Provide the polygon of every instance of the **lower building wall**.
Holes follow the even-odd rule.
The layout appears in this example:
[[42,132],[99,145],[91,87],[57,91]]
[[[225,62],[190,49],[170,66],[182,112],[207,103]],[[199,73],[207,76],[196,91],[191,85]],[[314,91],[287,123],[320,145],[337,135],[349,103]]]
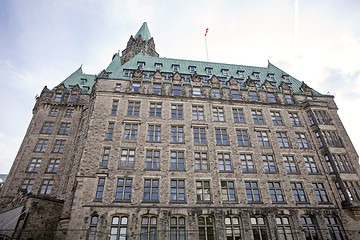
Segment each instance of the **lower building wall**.
[[[179,205],[168,207],[146,206],[99,206],[90,205],[74,211],[70,221],[70,226],[75,228],[68,231],[67,239],[119,239],[126,234],[127,239],[151,239],[151,234],[157,235],[157,239],[182,239],[178,236],[184,236],[188,239],[261,239],[256,237],[257,231],[268,239],[293,239],[297,240],[306,239],[306,233],[303,229],[302,217],[306,216],[311,218],[316,229],[318,239],[332,239],[328,229],[329,225],[325,218],[338,222],[329,224],[336,234],[341,235],[342,239],[360,239],[360,223],[352,219],[342,210],[334,207],[324,208],[309,208],[305,207],[293,208],[260,207],[256,206],[246,207],[210,207],[206,206],[190,207]],[[93,217],[97,218],[97,223],[92,222]],[[141,238],[142,234],[150,238]],[[264,223],[258,220],[263,217]],[[171,238],[177,234],[177,238]],[[337,226],[340,232],[337,233]],[[180,220],[184,220],[184,225]],[[294,238],[289,238],[290,234]],[[232,238],[228,237],[232,234]]]

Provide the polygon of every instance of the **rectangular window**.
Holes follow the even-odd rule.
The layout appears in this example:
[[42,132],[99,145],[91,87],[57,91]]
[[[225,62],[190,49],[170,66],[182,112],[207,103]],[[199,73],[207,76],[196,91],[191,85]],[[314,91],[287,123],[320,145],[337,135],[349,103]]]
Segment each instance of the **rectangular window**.
[[213,120],[216,121],[225,121],[224,116],[224,109],[221,107],[213,107]]
[[209,170],[207,154],[206,152],[196,152],[194,153],[195,161],[195,170],[198,171],[205,170],[205,171]]
[[195,120],[204,120],[204,110],[203,106],[201,106],[193,105],[192,108],[192,119]]
[[233,113],[234,122],[237,123],[245,123],[245,120],[244,116],[243,109],[234,108],[232,109]]
[[155,70],[161,70],[162,64],[160,63],[155,63]]
[[50,113],[49,111],[49,116],[56,117],[58,115],[59,109],[57,108],[51,108]]
[[276,132],[277,140],[278,138],[279,147],[282,148],[290,148],[290,143],[287,135],[286,132]]
[[113,100],[113,104],[111,108],[111,115],[116,115],[117,109],[119,105],[119,101],[117,100]]
[[267,95],[269,103],[276,103],[276,101],[277,103],[276,98],[274,93],[267,93]]
[[[153,216],[145,216],[141,218],[141,229],[140,240],[156,240],[157,238],[157,217]],[[122,238],[121,240],[123,240]]]
[[316,163],[313,157],[309,156],[304,156],[304,159],[305,165],[309,174],[318,174],[319,172],[318,168],[317,167]]
[[115,92],[120,92],[121,88],[121,84],[117,83],[115,87]]
[[241,162],[242,170],[243,173],[252,173],[256,172],[254,163],[251,154],[240,154],[240,158]]
[[323,142],[321,137],[320,132],[315,132],[316,137],[318,141],[320,148],[324,147],[323,146]]
[[132,168],[134,167],[135,155],[135,149],[122,149],[121,153],[120,162],[120,168]]
[[193,87],[193,95],[194,97],[199,96],[201,96],[201,88],[199,87]]
[[55,102],[60,102],[62,95],[61,93],[56,93],[54,99]]
[[139,116],[140,108],[140,102],[129,102],[128,105],[127,115],[130,116]]
[[256,72],[254,72],[253,75],[255,78],[255,79],[259,80],[260,78],[260,73]]
[[215,239],[215,235],[213,219],[211,216],[205,216],[203,217],[198,217],[198,229],[199,235],[198,239],[201,240],[211,240]]
[[96,193],[95,199],[98,200],[102,200],[104,188],[105,182],[105,178],[99,178],[98,181]]
[[270,115],[272,119],[274,125],[283,125],[282,116],[281,118],[280,112],[276,111],[270,111]]
[[228,76],[229,72],[229,70],[227,69],[222,69],[222,73],[224,76]]
[[32,189],[34,183],[34,179],[24,179],[24,180],[21,186],[21,190],[23,190],[27,192],[28,193],[30,193]]
[[173,95],[176,96],[181,96],[182,95],[181,92],[182,94],[181,87],[180,85],[173,85],[173,90],[172,88],[173,92]]
[[106,139],[109,140],[111,140],[113,136],[114,130],[114,123],[109,123],[108,126],[107,135]]
[[39,170],[42,159],[37,159],[33,158],[30,163],[27,169],[27,172],[38,172]]
[[171,126],[171,142],[174,143],[184,143],[184,127],[182,126]]
[[215,130],[216,144],[217,145],[229,145],[228,137],[227,132],[227,130],[225,129],[216,128]]
[[313,111],[315,117],[317,122],[319,123],[317,124],[331,125],[332,123],[330,118],[327,112],[328,111],[323,111],[317,110],[319,111]]
[[143,62],[138,62],[138,67],[141,71],[144,67],[145,63]]
[[307,202],[307,200],[304,188],[302,183],[300,182],[291,182],[290,185],[291,186],[295,201],[297,203]]
[[185,240],[186,238],[186,230],[185,217],[171,217],[170,220],[170,240]]
[[255,181],[245,181],[245,186],[247,198],[248,202],[260,202],[261,200],[260,195],[260,191],[258,185],[259,184]]
[[244,78],[245,76],[244,71],[239,71],[237,72],[240,78]]
[[153,84],[153,94],[160,95],[161,95],[161,93],[162,85],[160,84]]
[[265,173],[276,173],[277,171],[275,160],[273,155],[262,155],[263,164]]
[[52,188],[53,188],[54,180],[52,179],[46,179],[42,181],[42,184],[40,188],[39,194],[42,194],[47,195],[51,194]]
[[340,139],[335,131],[325,131],[324,130],[323,135],[327,144],[332,147],[343,147],[343,145],[341,139]]
[[236,240],[240,240],[241,238],[241,229],[239,217],[235,216],[231,216],[227,215],[225,218],[226,240],[227,239]]
[[144,193],[143,200],[146,201],[158,201],[158,196],[159,180],[157,179],[145,179],[144,182]]
[[213,69],[211,68],[206,68],[206,72],[208,75],[212,75],[213,73]]
[[[334,162],[336,167],[339,172],[353,172],[353,169],[350,162],[347,158],[346,155],[342,155],[334,154],[336,155],[332,155],[333,162]],[[329,161],[328,157],[326,155],[326,160]],[[333,171],[334,170],[330,171],[333,172]]]
[[213,98],[215,98],[219,99],[221,97],[220,90],[221,89],[212,89],[212,94]]
[[293,112],[289,112],[289,116],[292,126],[301,126],[300,120],[298,114]]
[[250,146],[250,143],[248,134],[247,130],[242,129],[238,129],[237,128],[236,133],[237,138],[238,146]]
[[74,109],[67,109],[65,113],[65,117],[72,117],[73,113],[74,113]]
[[185,169],[184,166],[184,152],[182,151],[171,151],[171,164],[170,169],[173,170],[180,170],[180,171]]
[[56,173],[58,171],[59,163],[60,165],[60,160],[58,159],[50,159],[47,170],[46,171],[46,172],[51,173]]
[[196,181],[196,186],[197,202],[207,202],[211,201],[210,183],[210,181]]
[[159,125],[152,125],[152,124],[148,126],[148,141],[155,142],[160,142],[161,138],[161,126]]
[[314,190],[316,196],[319,203],[329,202],[329,200],[323,183],[312,183]]
[[103,154],[102,156],[101,167],[107,168],[110,154],[110,148],[104,148]]
[[160,103],[150,103],[150,111],[149,116],[152,117],[161,117],[162,111],[162,104]]
[[116,191],[115,200],[129,200],[131,199],[132,183],[132,179],[128,178],[118,178],[117,180],[117,184]]
[[301,149],[306,149],[310,148],[308,141],[304,133],[296,133],[297,140],[298,144]]
[[256,131],[257,139],[258,139],[258,143],[260,147],[270,147],[270,144],[267,131]]
[[133,82],[132,85],[132,93],[140,93],[140,83],[136,82]]
[[255,92],[249,91],[250,100],[253,102],[257,102],[258,100],[257,92]]
[[137,139],[138,125],[139,124],[136,124],[132,123],[134,124],[127,123],[129,124],[125,124],[124,140],[135,140]]
[[196,67],[194,66],[189,66],[189,70],[191,74],[195,73],[196,69]]
[[221,185],[222,199],[223,201],[232,202],[236,201],[235,189],[234,182],[235,181],[221,181]]
[[72,103],[76,102],[77,98],[77,96],[75,95],[70,95],[70,97],[69,102]]
[[160,151],[158,150],[147,150],[146,153],[146,169],[159,169]]
[[280,182],[268,182],[269,192],[270,190],[270,196],[273,203],[282,202],[284,202],[284,196],[283,192],[281,188]]
[[193,129],[194,141],[195,144],[206,144],[206,141],[205,128],[198,127],[194,127]]
[[65,140],[56,140],[53,150],[54,153],[63,153],[64,148],[65,144]]
[[45,152],[48,142],[48,140],[44,139],[39,139],[34,150],[34,152]]
[[230,172],[232,171],[232,167],[231,162],[230,153],[218,153],[217,156],[218,154],[219,171],[222,172]]
[[287,104],[294,104],[293,100],[291,95],[285,95],[285,99]]
[[231,90],[231,95],[233,100],[239,100],[240,98],[239,91],[237,90]]
[[42,128],[41,133],[42,134],[51,134],[53,129],[54,123],[55,122],[45,122]]
[[171,199],[169,200],[174,201],[185,201],[185,180],[171,180]]
[[255,240],[266,240],[268,239],[267,232],[267,227],[265,223],[266,218],[260,215],[255,215],[251,217],[252,232]]
[[252,116],[253,116],[253,120],[255,124],[265,124],[264,119],[262,113],[262,111],[260,110],[251,110]]
[[360,182],[356,181],[344,181],[344,184],[348,195],[351,201],[360,201]]
[[183,119],[183,105],[181,104],[172,104],[171,107],[171,118],[174,119]]
[[61,123],[60,128],[58,132],[59,135],[68,135],[70,127],[71,124],[69,123]]
[[283,156],[283,159],[287,173],[298,173],[298,169],[294,158],[293,156]]
[[179,65],[175,65],[171,66],[173,67],[173,72],[178,72],[179,70]]

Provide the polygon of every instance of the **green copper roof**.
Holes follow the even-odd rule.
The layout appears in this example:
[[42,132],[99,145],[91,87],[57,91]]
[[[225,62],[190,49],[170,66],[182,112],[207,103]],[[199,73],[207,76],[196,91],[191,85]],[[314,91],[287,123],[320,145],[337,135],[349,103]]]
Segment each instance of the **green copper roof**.
[[140,35],[142,36],[143,40],[147,42],[152,38],[146,22],[144,22],[141,27],[136,34],[134,38],[137,39],[139,36]]
[[[141,70],[154,73],[156,71],[155,66],[157,64],[161,64],[160,72],[163,74],[165,73],[174,74],[173,68],[174,64],[178,66],[178,72],[183,75],[191,75],[190,71],[190,67],[195,67],[197,75],[211,77],[214,75],[228,82],[231,76],[241,81],[246,81],[249,77],[257,82],[261,85],[267,80],[274,84],[277,88],[284,82],[291,86],[294,93],[301,93],[300,87],[303,83],[293,77],[269,62],[267,67],[261,67],[240,65],[191,60],[177,59],[155,57],[149,56],[139,53],[123,65],[121,65],[119,55],[115,56],[106,70],[107,72],[111,72],[109,78],[122,79],[129,79],[129,77],[124,77],[124,71],[127,70],[135,71],[138,67],[138,62],[143,62],[145,67]],[[206,70],[208,68],[212,68],[212,74],[209,75]],[[225,77],[223,69],[228,71],[228,75]],[[256,79],[254,73],[259,73],[259,79]],[[239,72],[243,72],[243,77],[239,76]],[[288,75],[288,81],[283,77]],[[273,79],[269,78],[272,74]],[[316,94],[320,93],[315,92]]]
[[93,84],[94,86],[96,75],[84,74],[82,70],[82,66],[80,66],[76,71],[69,76],[63,81],[59,84],[57,86],[64,84],[67,89],[71,88],[78,84],[81,89],[82,89],[82,93],[85,94],[90,94],[92,89]]

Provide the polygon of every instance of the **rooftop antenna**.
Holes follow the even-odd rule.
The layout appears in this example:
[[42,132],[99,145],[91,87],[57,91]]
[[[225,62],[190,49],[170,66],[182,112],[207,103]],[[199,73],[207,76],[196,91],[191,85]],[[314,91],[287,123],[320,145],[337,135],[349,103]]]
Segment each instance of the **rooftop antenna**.
[[206,52],[207,60],[209,63],[208,51],[207,47],[207,43],[206,39],[207,35],[209,29],[207,27],[206,29],[205,38],[205,42]]

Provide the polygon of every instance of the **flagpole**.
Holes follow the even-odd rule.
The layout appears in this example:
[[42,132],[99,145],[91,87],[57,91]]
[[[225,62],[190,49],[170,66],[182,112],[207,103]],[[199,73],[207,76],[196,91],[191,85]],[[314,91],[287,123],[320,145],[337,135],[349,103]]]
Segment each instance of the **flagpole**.
[[206,35],[205,37],[205,42],[206,52],[207,60],[209,63],[208,52],[207,46]]

